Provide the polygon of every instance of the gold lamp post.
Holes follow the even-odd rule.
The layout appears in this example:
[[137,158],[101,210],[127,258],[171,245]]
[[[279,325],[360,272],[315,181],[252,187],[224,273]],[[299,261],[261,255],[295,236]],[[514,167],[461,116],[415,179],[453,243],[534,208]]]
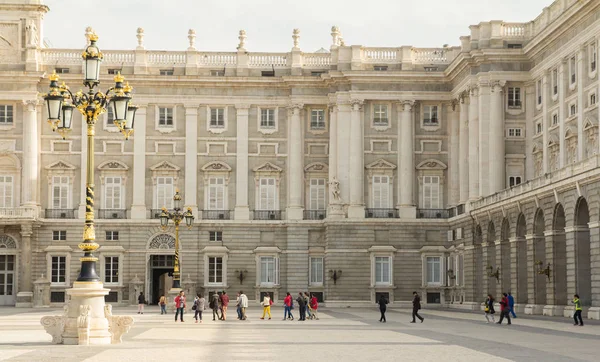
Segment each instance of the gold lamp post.
[[180,278],[179,246],[179,225],[184,220],[189,230],[193,225],[194,217],[191,208],[189,208],[183,213],[181,207],[182,197],[177,189],[173,198],[174,202],[174,207],[173,211],[169,211],[166,207],[162,207],[162,212],[160,216],[160,221],[163,231],[167,228],[169,220],[173,221],[175,228],[175,254],[173,278],[173,282],[172,289],[181,289]]
[[100,67],[103,56],[96,44],[98,37],[95,33],[89,36],[90,43],[82,53],[84,78],[83,85],[87,87],[86,94],[81,90],[73,94],[65,83],[58,85],[59,77],[55,72],[50,77],[50,91],[44,95],[48,112],[48,122],[54,131],[59,132],[64,140],[72,128],[72,115],[75,108],[83,115],[83,120],[87,126],[86,200],[86,208],[83,241],[78,247],[84,252],[84,256],[80,259],[82,263],[80,273],[77,279],[78,282],[100,282],[96,269],[96,263],[98,259],[92,253],[100,247],[95,240],[94,217],[94,144],[95,126],[99,116],[105,112],[108,106],[112,106],[114,111],[114,122],[127,140],[133,132],[136,111],[137,107],[130,104],[132,97],[131,93],[133,88],[124,83],[124,77],[119,73],[114,77],[115,85],[104,92],[94,90],[100,83],[99,77]]

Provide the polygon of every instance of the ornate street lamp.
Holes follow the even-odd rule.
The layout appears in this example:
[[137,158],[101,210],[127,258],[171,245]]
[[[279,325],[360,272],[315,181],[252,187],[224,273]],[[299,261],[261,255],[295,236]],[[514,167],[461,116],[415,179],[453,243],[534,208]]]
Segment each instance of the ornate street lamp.
[[[124,78],[120,73],[114,77],[115,85],[104,92],[93,90],[100,84],[99,75],[103,55],[96,44],[98,38],[96,34],[89,35],[90,43],[82,53],[84,78],[83,85],[87,88],[87,92],[79,91],[73,94],[65,83],[59,84],[59,77],[55,72],[50,77],[50,88],[48,93],[44,95],[48,112],[48,124],[64,138],[71,131],[73,112],[75,108],[83,115],[83,120],[87,126],[86,198],[86,207],[83,240],[78,246],[85,254],[80,258],[81,266],[79,274],[71,289],[67,289],[66,293],[70,296],[64,316],[46,316],[41,321],[56,343],[73,344],[107,344],[120,342],[120,336],[128,330],[134,320],[129,316],[112,316],[110,308],[105,310],[104,297],[110,292],[103,285],[96,271],[97,257],[93,254],[99,247],[95,239],[94,216],[94,144],[95,126],[99,116],[104,113],[110,104],[114,107],[116,118],[114,122],[127,139],[132,134],[136,107],[130,105],[132,88],[128,84],[124,85]],[[58,329],[51,326],[62,326]]]
[[173,198],[174,202],[174,208],[172,212],[168,211],[166,207],[162,207],[162,212],[160,216],[160,221],[163,231],[167,228],[169,220],[172,220],[175,226],[175,256],[172,289],[181,289],[180,278],[179,246],[179,226],[181,221],[185,220],[186,225],[190,230],[193,225],[194,217],[191,208],[189,208],[183,213],[181,209],[182,197],[177,189]]

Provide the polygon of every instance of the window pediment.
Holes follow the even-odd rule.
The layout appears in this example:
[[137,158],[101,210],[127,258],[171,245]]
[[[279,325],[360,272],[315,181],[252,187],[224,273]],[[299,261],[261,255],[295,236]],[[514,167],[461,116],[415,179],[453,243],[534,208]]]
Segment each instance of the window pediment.
[[267,162],[253,169],[254,172],[259,173],[280,173],[284,170],[283,169],[269,162]]
[[537,142],[535,142],[533,147],[532,152],[534,154],[539,153],[543,151],[543,147],[541,143]]
[[114,160],[115,161],[106,161],[102,163],[98,166],[98,169],[102,171],[125,171],[129,170],[129,167],[124,163],[123,162]]
[[150,166],[151,171],[167,171],[176,172],[180,171],[180,167],[177,166],[167,161],[163,161],[159,163],[151,167]]
[[46,170],[53,171],[72,171],[76,169],[77,168],[73,165],[67,162],[63,161],[57,161],[45,167]]
[[320,162],[316,162],[310,164],[305,167],[305,172],[322,173],[328,173],[328,165],[325,164]]
[[214,161],[206,164],[201,168],[202,171],[207,172],[228,172],[232,171],[232,169],[227,163],[219,161]]
[[440,161],[435,159],[428,159],[418,164],[416,168],[419,170],[443,170],[447,169],[447,165]]
[[587,117],[586,118],[584,122],[584,130],[590,129],[598,126],[598,119],[595,117],[591,115]]
[[371,170],[391,170],[389,171],[396,169],[396,165],[393,164],[383,159],[379,159],[379,160],[373,162],[365,166],[366,169]]
[[564,134],[564,138],[567,139],[571,138],[572,137],[577,137],[577,131],[574,127],[570,126],[567,126]]

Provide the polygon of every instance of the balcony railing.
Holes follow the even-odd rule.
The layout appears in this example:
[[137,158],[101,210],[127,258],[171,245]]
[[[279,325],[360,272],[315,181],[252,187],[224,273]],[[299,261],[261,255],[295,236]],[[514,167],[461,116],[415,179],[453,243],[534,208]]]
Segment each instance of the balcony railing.
[[45,212],[45,217],[49,219],[74,219],[75,215],[75,210],[71,209],[46,209]]
[[4,219],[25,218],[35,218],[36,214],[35,209],[31,208],[21,207],[14,208],[0,208],[0,219]]
[[127,218],[126,213],[126,209],[99,209],[98,212],[98,218],[101,219],[125,219]]
[[254,219],[257,220],[281,220],[281,210],[254,210]]
[[395,218],[399,217],[398,212],[399,211],[395,209],[383,208],[367,208],[369,209],[365,209],[365,218]]
[[445,209],[417,209],[417,218],[422,219],[445,219],[449,218],[450,212],[449,214],[449,210]]
[[203,210],[202,213],[202,218],[206,220],[230,220],[231,218],[231,211],[229,210]]
[[326,210],[304,210],[304,219],[307,220],[322,220],[326,218]]

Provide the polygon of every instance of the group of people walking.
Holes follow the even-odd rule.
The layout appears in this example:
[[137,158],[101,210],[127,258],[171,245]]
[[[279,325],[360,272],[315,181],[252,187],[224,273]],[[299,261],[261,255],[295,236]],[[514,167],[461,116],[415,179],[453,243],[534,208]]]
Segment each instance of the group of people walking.
[[[318,301],[315,295],[307,292],[299,292],[297,297],[295,300],[298,306],[299,316],[298,321],[305,321],[308,315],[308,319],[314,319],[318,320]],[[294,320],[294,316],[291,310],[295,309],[294,300],[290,293],[287,292],[283,302],[284,310],[284,315],[283,320]],[[272,317],[271,312],[271,307],[274,303],[269,294],[265,295],[261,304],[263,307],[263,314],[260,319],[264,320],[268,314],[269,321]]]
[[[412,302],[413,306],[412,315],[412,321],[409,323],[416,323],[417,317],[423,324],[424,319],[418,312],[421,308],[421,301],[420,297],[415,290],[413,293],[413,298]],[[377,302],[378,303],[381,315],[379,322],[385,323],[387,322],[385,314],[386,312],[388,302],[387,298],[382,294]]]
[[511,326],[511,313],[514,318],[518,318],[517,317],[514,311],[514,305],[515,303],[514,298],[510,292],[508,293],[503,293],[501,300],[499,303],[500,307],[500,317],[498,322],[495,322],[495,316],[494,318],[495,310],[494,305],[495,301],[493,296],[489,293],[484,305],[484,309],[485,317],[488,324],[491,318],[492,323],[502,324],[505,317],[507,320],[507,324]]

